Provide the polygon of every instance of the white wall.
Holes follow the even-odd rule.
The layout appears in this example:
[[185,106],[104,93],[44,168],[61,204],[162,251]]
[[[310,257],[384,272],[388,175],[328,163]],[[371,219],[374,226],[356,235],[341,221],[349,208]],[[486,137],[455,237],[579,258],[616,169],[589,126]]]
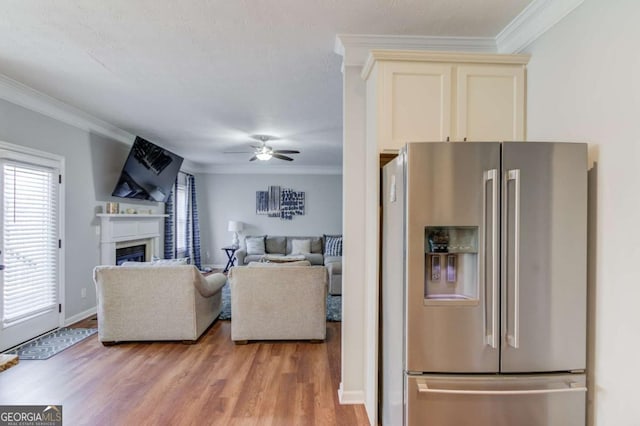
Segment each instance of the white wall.
[[[342,177],[335,175],[273,175],[257,174],[253,175],[197,174],[196,180],[201,233],[202,263],[220,266],[225,266],[227,259],[221,247],[230,245],[234,234],[227,230],[228,220],[242,221],[245,228],[240,234],[240,241],[247,235],[309,235],[338,234],[342,233]],[[267,191],[269,186],[279,186],[305,192],[305,215],[295,216],[290,221],[256,214],[256,191]]]
[[590,162],[595,166],[590,173],[589,250],[589,286],[590,290],[588,366],[590,377],[589,425],[640,425],[640,408],[637,385],[639,376],[637,369],[640,352],[640,324],[638,262],[640,258],[640,193],[640,56],[638,52],[640,4],[637,0],[586,0],[581,6],[527,49],[532,56],[528,69],[528,139],[585,141],[590,143]]
[[[94,285],[92,279],[92,268],[99,263],[99,235],[95,234],[98,223],[95,216],[97,208],[104,208],[105,201],[121,201],[109,196],[116,182],[129,150],[129,145],[85,131],[0,99],[0,140],[6,142],[60,155],[66,159],[66,173],[63,179],[65,190],[65,234],[63,238],[65,253],[65,298],[63,302],[65,318],[74,318],[95,310],[96,302]],[[157,208],[158,203],[129,203],[144,208]],[[82,288],[86,289],[86,297],[82,299],[81,294]]]

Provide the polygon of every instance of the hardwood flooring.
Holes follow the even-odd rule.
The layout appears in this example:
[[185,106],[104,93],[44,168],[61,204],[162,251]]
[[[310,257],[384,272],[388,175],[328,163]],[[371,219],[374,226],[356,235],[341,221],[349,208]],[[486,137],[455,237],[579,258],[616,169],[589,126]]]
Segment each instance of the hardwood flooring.
[[[125,343],[103,348],[95,335],[44,361],[24,361],[0,374],[0,405],[17,404],[63,404],[63,419],[65,425],[369,425],[364,405],[339,405],[337,398],[340,376],[340,344],[341,322],[327,322],[327,339],[324,343],[296,342],[260,342],[237,346],[230,339],[231,322],[217,320],[195,345],[187,345],[177,342]],[[77,326],[96,326],[86,320]]]

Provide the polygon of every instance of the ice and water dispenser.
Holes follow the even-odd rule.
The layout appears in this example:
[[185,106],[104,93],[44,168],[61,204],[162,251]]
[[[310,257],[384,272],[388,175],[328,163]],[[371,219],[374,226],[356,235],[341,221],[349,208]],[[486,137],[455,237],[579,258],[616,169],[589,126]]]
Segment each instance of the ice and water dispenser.
[[425,271],[425,280],[424,291],[425,303],[454,302],[477,302],[478,298],[478,226],[426,226],[425,231],[424,245]]

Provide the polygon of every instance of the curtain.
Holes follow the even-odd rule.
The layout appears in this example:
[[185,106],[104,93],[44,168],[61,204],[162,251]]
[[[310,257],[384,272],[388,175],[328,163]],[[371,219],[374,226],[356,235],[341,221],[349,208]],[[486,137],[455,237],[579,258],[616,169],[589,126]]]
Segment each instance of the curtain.
[[[201,269],[201,252],[198,210],[197,206],[195,176],[183,172],[179,172],[175,184],[165,205],[165,212],[168,216],[165,219],[165,242],[164,255],[165,259],[169,259],[179,257],[188,257],[190,263]],[[186,201],[184,204],[175,202],[180,197],[175,197],[180,187],[186,197]],[[185,247],[181,248],[176,239],[180,235],[184,235]],[[178,220],[179,211],[177,210],[186,208],[186,212],[179,212],[184,214],[181,221]]]
[[201,269],[201,252],[198,210],[196,198],[196,192],[195,177],[188,173],[187,178],[188,209],[187,214],[187,236],[189,256],[192,264]]
[[165,214],[166,214],[164,226],[164,259],[171,259],[176,257],[175,232],[174,233],[176,219],[175,216],[174,201],[178,180],[176,176],[176,180],[170,193],[168,199],[165,203]]

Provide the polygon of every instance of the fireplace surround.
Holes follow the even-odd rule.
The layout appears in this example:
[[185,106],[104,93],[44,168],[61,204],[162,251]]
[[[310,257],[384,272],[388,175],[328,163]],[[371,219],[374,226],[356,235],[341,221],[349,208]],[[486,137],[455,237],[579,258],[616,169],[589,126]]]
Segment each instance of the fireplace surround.
[[139,245],[145,245],[145,254],[144,261],[150,261],[152,256],[160,257],[161,241],[164,219],[168,215],[160,214],[107,214],[101,213],[97,215],[100,220],[100,259],[102,265],[116,265],[116,249],[126,248]]

